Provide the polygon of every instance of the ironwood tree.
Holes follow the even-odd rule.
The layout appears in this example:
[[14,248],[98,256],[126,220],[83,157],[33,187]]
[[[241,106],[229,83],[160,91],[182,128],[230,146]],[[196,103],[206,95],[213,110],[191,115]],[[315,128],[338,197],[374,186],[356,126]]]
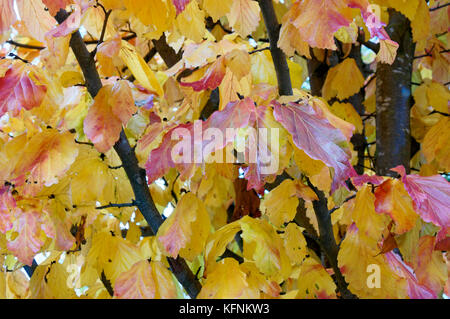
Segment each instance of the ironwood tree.
[[101,0],[0,0],[0,298],[440,298],[449,294],[450,194],[449,98],[449,1],[428,0]]

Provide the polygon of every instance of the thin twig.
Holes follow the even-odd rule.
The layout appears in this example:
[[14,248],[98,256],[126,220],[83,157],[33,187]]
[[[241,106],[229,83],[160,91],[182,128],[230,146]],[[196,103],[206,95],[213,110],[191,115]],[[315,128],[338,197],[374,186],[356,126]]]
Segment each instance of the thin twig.
[[102,5],[102,7],[105,12],[105,17],[101,33],[100,37],[95,48],[91,53],[92,56],[95,56],[96,53],[99,45],[103,42],[106,31],[108,19],[112,12],[112,10],[105,11],[104,7]]
[[430,12],[432,12],[448,6],[450,5],[450,2],[442,5],[439,5],[435,7],[429,9]]
[[134,200],[130,203],[110,203],[106,205],[95,207],[96,209],[101,210],[99,209],[114,208],[131,207],[136,206],[136,202]]

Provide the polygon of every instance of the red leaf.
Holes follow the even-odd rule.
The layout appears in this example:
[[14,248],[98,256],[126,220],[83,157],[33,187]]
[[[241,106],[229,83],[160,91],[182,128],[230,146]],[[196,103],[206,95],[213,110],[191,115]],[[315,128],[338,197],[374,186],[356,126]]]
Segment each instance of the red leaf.
[[40,216],[39,212],[33,210],[31,211],[24,212],[20,209],[16,209],[15,214],[16,220],[14,229],[18,234],[14,240],[7,243],[7,248],[12,251],[19,261],[27,265],[31,265],[34,257],[44,243],[39,237],[41,229],[40,226]]
[[184,10],[187,5],[192,0],[172,0],[173,3],[176,9],[176,13],[179,14]]
[[275,119],[281,123],[292,136],[294,144],[311,158],[322,161],[329,167],[334,169],[334,176],[331,191],[334,192],[341,185],[346,187],[345,180],[356,175],[354,170],[349,161],[351,157],[349,149],[340,147],[340,143],[344,143],[347,140],[340,130],[331,125],[329,121],[320,110],[305,101],[301,101],[300,104],[291,102],[287,105],[283,105],[275,101],[273,101]]
[[12,228],[11,216],[10,214],[12,210],[12,209],[16,207],[16,203],[10,191],[9,192],[9,187],[3,187],[1,188],[0,189],[0,231],[1,233],[5,233]]
[[385,254],[386,259],[389,263],[390,267],[399,275],[404,278],[405,278],[408,286],[408,296],[412,299],[436,299],[437,295],[427,287],[420,284],[413,270],[407,263],[402,260],[400,256],[391,251]]
[[2,0],[0,6],[0,34],[2,34],[6,31],[9,30],[10,27],[17,19],[16,15],[14,11],[14,0]]
[[101,88],[94,100],[94,104],[90,107],[87,115],[84,120],[84,131],[86,135],[94,144],[97,150],[104,153],[110,149],[118,139],[122,128],[122,124],[126,124],[136,110],[132,94],[131,89],[126,81],[119,81],[112,85],[108,85]]
[[413,201],[415,211],[420,215],[425,222],[430,222],[441,227],[437,237],[438,241],[443,240],[450,231],[450,183],[440,175],[429,176],[425,177],[417,175],[406,175],[405,170],[403,166],[398,166],[390,170],[397,172],[402,176],[402,180],[408,193],[411,197]]
[[184,82],[180,81],[180,86],[187,86],[191,87],[196,91],[200,91],[208,89],[212,90],[219,86],[223,79],[225,75],[226,70],[225,61],[224,57],[220,57],[211,65],[200,80],[193,82]]
[[[202,155],[208,155],[215,151],[223,149],[226,145],[234,140],[236,132],[227,134],[227,129],[232,129],[246,127],[254,120],[255,104],[249,97],[243,100],[229,103],[223,110],[214,112],[207,121],[196,121],[195,123],[181,124],[171,129],[164,135],[161,145],[151,152],[145,166],[148,178],[150,183],[162,176],[171,168],[176,168],[180,173],[182,179],[187,177],[192,171],[195,165],[202,162]],[[214,139],[214,148],[210,149],[211,140],[203,137],[205,131],[210,128],[217,129],[222,133],[222,140]]]
[[350,25],[351,20],[344,16],[341,11],[346,8],[346,1],[342,0],[306,0],[304,1],[299,1],[294,5],[292,10],[296,10],[299,14],[292,23],[299,31],[305,41],[312,47],[327,49],[336,49],[333,34],[342,27]]
[[28,110],[40,106],[47,92],[47,87],[44,85],[40,85],[36,83],[35,79],[37,80],[33,67],[30,67],[21,62],[19,63],[13,63],[7,71],[4,76],[0,78],[0,116],[2,116],[8,112],[12,112],[13,116],[17,115],[22,108]]
[[371,175],[363,174],[364,175],[359,175],[352,177],[352,182],[354,186],[361,186],[367,183],[370,183],[374,185],[378,185],[382,183],[383,183],[384,179],[383,177],[375,175]]
[[72,2],[72,0],[42,0],[42,1],[49,10],[51,16],[55,16],[57,12],[61,9],[65,9],[67,5],[71,4]]

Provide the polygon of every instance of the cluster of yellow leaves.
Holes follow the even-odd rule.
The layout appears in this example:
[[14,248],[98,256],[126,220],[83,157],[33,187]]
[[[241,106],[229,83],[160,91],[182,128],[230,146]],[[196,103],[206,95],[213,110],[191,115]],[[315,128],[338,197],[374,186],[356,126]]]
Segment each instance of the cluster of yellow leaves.
[[[307,144],[323,151],[319,157],[296,146],[300,138],[275,119],[270,102],[276,98],[277,78],[270,51],[261,39],[266,37],[259,5],[256,0],[193,0],[184,2],[182,9],[170,0],[101,0],[101,4],[112,11],[102,42],[96,48],[95,58],[103,86],[94,99],[87,93],[84,78],[69,47],[70,35],[82,25],[86,33],[85,40],[100,39],[106,14],[100,7],[77,1],[17,1],[18,22],[11,1],[1,1],[0,28],[2,42],[10,37],[9,29],[12,24],[19,34],[15,39],[24,44],[47,47],[39,53],[18,48],[17,53],[32,62],[0,60],[0,110],[2,117],[0,141],[0,201],[0,298],[177,298],[185,296],[170,269],[166,258],[184,258],[193,272],[198,272],[202,286],[199,298],[337,298],[332,269],[326,268],[307,244],[305,229],[297,224],[299,214],[319,233],[312,202],[318,199],[316,193],[302,181],[305,175],[316,188],[329,194],[337,167],[345,163],[324,163],[332,156],[311,141]],[[277,99],[280,104],[298,103],[297,114],[315,113],[317,123],[333,131],[333,149],[350,158],[348,144],[354,132],[374,136],[375,126],[364,121],[347,99],[366,88],[366,112],[374,112],[374,81],[368,86],[354,58],[347,56],[352,44],[358,41],[358,27],[362,28],[366,41],[372,34],[361,15],[370,3],[381,4],[381,21],[386,22],[387,8],[394,8],[410,19],[414,38],[420,51],[431,48],[430,58],[421,67],[432,72],[433,81],[427,80],[414,91],[415,104],[411,111],[413,136],[422,144],[421,152],[433,173],[449,168],[448,117],[450,93],[442,83],[448,82],[448,59],[441,51],[445,42],[430,38],[430,29],[435,35],[446,30],[445,10],[431,14],[425,0],[326,1],[322,0],[274,2],[281,26],[278,46],[285,52],[295,95]],[[338,257],[339,266],[352,292],[363,298],[400,298],[438,295],[448,277],[442,254],[435,249],[434,226],[423,222],[406,188],[400,180],[386,179],[374,192],[368,184],[358,188],[355,199],[342,204],[350,192],[341,188],[328,197],[328,208],[342,206],[332,214],[334,237],[342,241]],[[234,164],[208,164],[193,168],[189,179],[180,178],[174,168],[164,175],[165,186],[152,182],[150,191],[158,210],[166,217],[168,207],[175,207],[154,236],[141,237],[148,225],[139,211],[132,207],[96,209],[100,205],[131,202],[134,196],[120,161],[112,148],[123,129],[135,149],[142,168],[152,150],[160,146],[164,134],[177,125],[190,123],[198,119],[214,88],[219,89],[220,111],[243,96],[247,97],[234,114],[237,119],[244,107],[254,104],[254,128],[276,128],[280,130],[278,150],[268,143],[271,155],[281,160],[276,174],[259,174],[258,165],[245,167],[250,193],[260,183],[271,182],[284,171],[291,177],[263,195],[252,213],[261,213],[261,217],[245,216],[228,224],[230,203],[238,204],[235,183],[240,173]],[[337,49],[334,37],[343,42],[345,54],[342,61],[329,69],[322,91],[323,99],[313,98],[301,89],[307,76],[306,56],[331,64],[328,50]],[[164,64],[162,51],[149,62],[144,57],[159,39],[167,40],[168,46],[183,58],[168,70]],[[399,44],[382,38],[376,62],[393,63]],[[30,265],[38,252],[50,252],[29,281],[20,270],[24,264]],[[367,283],[367,268],[372,265],[380,266],[382,287],[371,289]],[[66,22],[57,27],[53,14],[71,4],[73,12]],[[391,251],[395,245],[405,259],[399,261]],[[210,31],[204,20],[209,17],[216,23]],[[223,256],[235,254],[241,261]],[[183,72],[192,73],[182,78],[176,78]],[[306,122],[305,131],[314,135]]]

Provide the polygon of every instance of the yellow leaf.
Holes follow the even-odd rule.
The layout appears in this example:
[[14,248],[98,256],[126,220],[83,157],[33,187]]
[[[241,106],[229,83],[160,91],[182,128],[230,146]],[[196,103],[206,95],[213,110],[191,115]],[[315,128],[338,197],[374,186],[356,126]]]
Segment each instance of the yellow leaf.
[[416,11],[419,5],[419,1],[423,1],[421,0],[389,0],[389,6],[395,9],[403,14],[411,21],[415,18]]
[[228,68],[230,68],[233,73],[237,78],[239,80],[250,72],[251,63],[250,56],[247,51],[235,49],[225,55],[225,62]]
[[312,258],[307,258],[302,264],[300,268],[300,274],[298,280],[298,293],[296,298],[307,299],[325,299],[336,298],[335,289],[336,291],[336,286],[332,278],[323,267],[323,266]]
[[47,129],[31,137],[23,150],[26,155],[22,157],[20,161],[16,166],[14,172],[17,174],[29,174],[30,180],[48,186],[57,183],[60,176],[67,171],[74,161],[78,154],[78,147],[75,143],[72,134],[68,132],[61,133],[54,129]]
[[120,56],[128,67],[133,75],[140,84],[145,88],[149,90],[157,93],[160,97],[164,96],[163,90],[156,77],[154,73],[147,64],[140,54],[136,50],[134,46],[123,40],[122,41],[122,46],[119,54]]
[[57,262],[45,265],[40,265],[36,268],[30,281],[31,298],[36,299],[68,299],[76,297],[74,290],[68,287],[68,277],[69,275],[63,265],[62,265]]
[[143,260],[137,262],[127,271],[120,274],[116,281],[114,288],[114,296],[123,299],[174,299],[177,295],[176,287],[171,272],[160,262]]
[[449,117],[442,117],[440,121],[432,127],[426,134],[423,141],[422,146],[422,151],[425,157],[429,163],[435,161],[441,170],[450,171],[450,145],[448,142],[450,138],[449,128],[450,122]]
[[354,223],[347,230],[346,236],[341,244],[338,256],[338,264],[342,273],[349,284],[349,290],[360,298],[377,298],[394,299],[398,298],[402,299],[407,297],[407,284],[405,280],[393,271],[391,269],[383,254],[378,254],[380,250],[376,243],[376,241],[365,236],[360,232]]
[[441,84],[437,82],[432,82],[428,84],[427,91],[427,96],[429,103],[433,108],[435,110],[444,113],[449,113],[449,109],[450,93],[448,88]]
[[429,8],[425,0],[419,0],[418,7],[415,15],[411,22],[412,33],[414,42],[418,42],[427,39],[429,35],[430,31],[430,13]]
[[216,262],[217,258],[223,254],[227,246],[234,238],[236,234],[241,229],[238,222],[233,222],[222,227],[209,236],[204,252],[205,264],[204,275],[212,271],[213,268],[217,265]]
[[175,21],[179,31],[183,35],[187,38],[192,40],[195,42],[201,42],[205,34],[206,29],[204,21],[205,17],[204,11],[199,8],[197,1],[192,1],[186,6],[185,10],[177,16]]
[[245,38],[254,31],[255,31],[259,24],[260,16],[260,9],[259,5],[257,1],[249,0],[234,0],[231,6],[230,11],[227,15],[230,24],[237,33],[243,38]]
[[376,199],[375,204],[377,213],[382,213],[390,215],[393,220],[394,220],[395,224],[394,232],[397,234],[402,234],[413,228],[419,215],[413,210],[413,203],[402,182],[396,179],[391,179],[386,181],[378,187],[375,192]]
[[229,13],[230,10],[233,2],[232,0],[224,0],[220,1],[214,0],[203,0],[203,7],[209,15],[213,19],[214,23],[222,17]]
[[334,97],[336,97],[340,100],[343,100],[359,92],[364,84],[364,78],[355,61],[353,58],[347,58],[342,62],[329,70],[322,90],[323,97],[328,101]]
[[399,46],[395,41],[389,40],[380,40],[380,48],[378,53],[376,57],[376,61],[378,62],[385,63],[391,65],[394,61],[396,57],[397,51],[397,50]]
[[123,0],[125,7],[141,21],[149,30],[145,35],[151,39],[158,39],[161,37],[162,33],[170,29],[175,19],[175,8],[171,0]]
[[284,242],[284,246],[286,247],[286,252],[290,260],[292,265],[300,265],[303,261],[307,254],[307,246],[306,241],[302,233],[303,229],[294,223],[289,223],[284,230],[283,238]]
[[225,258],[219,262],[213,272],[208,275],[204,284],[197,298],[200,299],[252,299],[259,298],[259,291],[256,289],[249,286],[245,272],[242,271],[237,261],[231,258]]
[[250,260],[254,260],[259,270],[264,274],[279,283],[287,278],[291,272],[291,267],[290,262],[285,250],[282,239],[278,235],[273,227],[267,222],[261,219],[254,219],[248,216],[244,216],[239,222],[242,230],[242,236],[244,243],[244,258]]
[[298,204],[297,191],[294,181],[287,179],[278,186],[265,195],[263,200],[261,203],[261,212],[268,216],[270,222],[276,227],[281,227],[284,223],[289,222],[293,220],[296,214]]
[[114,235],[109,232],[103,231],[95,234],[92,241],[92,245],[87,256],[87,263],[96,270],[99,277],[101,277],[103,271],[107,281],[108,279],[111,283],[113,287],[116,280],[122,272],[129,270],[131,266],[141,259],[140,253],[138,247],[130,242],[116,235]]
[[366,184],[359,190],[356,196],[354,210],[353,208],[352,218],[359,230],[359,232],[372,239],[377,240],[381,238],[382,232],[386,227],[388,222],[385,216],[376,213],[374,204],[375,202],[375,196],[371,191],[371,187]]
[[350,123],[354,125],[355,129],[355,133],[359,133],[361,134],[363,130],[363,123],[361,118],[357,111],[355,109],[352,104],[348,103],[344,103],[334,102],[330,108],[330,109],[332,113],[345,121]]
[[158,244],[163,253],[174,258],[179,255],[187,260],[191,261],[203,251],[207,239],[210,231],[210,219],[205,206],[196,196],[191,193],[186,193],[180,199],[173,213],[164,222],[159,229],[157,235]]

